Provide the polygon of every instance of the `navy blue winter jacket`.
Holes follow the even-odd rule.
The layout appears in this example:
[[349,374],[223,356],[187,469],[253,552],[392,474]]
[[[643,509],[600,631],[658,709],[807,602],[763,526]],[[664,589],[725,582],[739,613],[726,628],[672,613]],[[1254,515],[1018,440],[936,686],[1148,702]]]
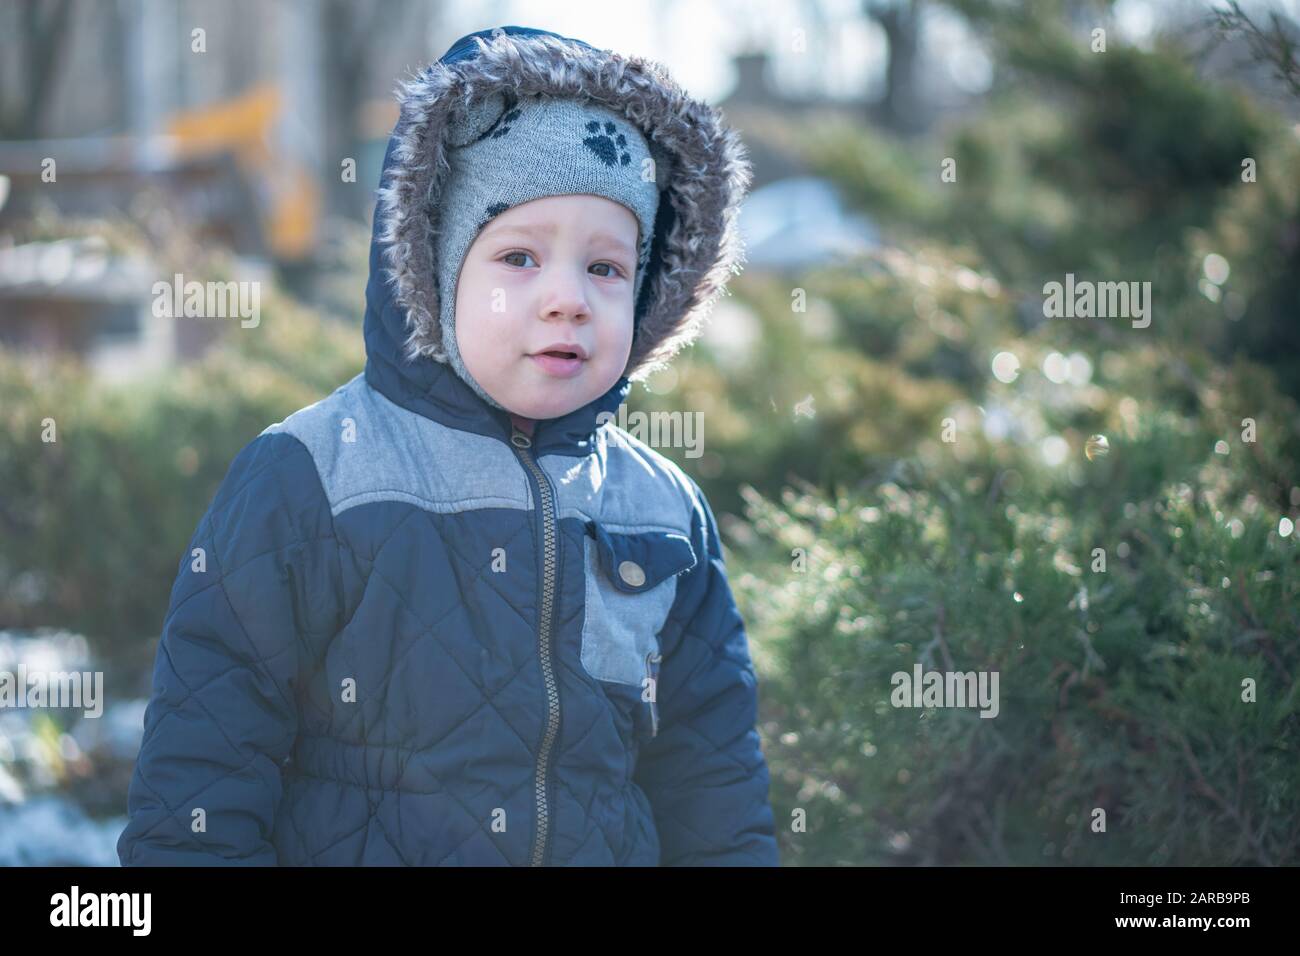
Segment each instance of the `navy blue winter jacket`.
[[[512,27],[464,38],[403,91],[401,119],[389,146],[372,244],[364,330],[365,373],[260,434],[238,454],[183,555],[164,625],[119,854],[123,865],[777,865],[768,773],[756,731],[756,676],[727,577],[715,519],[697,484],[675,464],[610,422],[638,374],[691,339],[738,256],[732,220],[749,175],[743,149],[712,109],[687,98],[653,65],[549,34]],[[609,392],[564,417],[538,422],[531,438],[477,396],[444,362],[408,356],[411,345],[436,346],[437,312],[428,239],[436,223],[441,137],[454,99],[504,89],[586,94],[638,117],[676,171],[666,185],[628,371]]]

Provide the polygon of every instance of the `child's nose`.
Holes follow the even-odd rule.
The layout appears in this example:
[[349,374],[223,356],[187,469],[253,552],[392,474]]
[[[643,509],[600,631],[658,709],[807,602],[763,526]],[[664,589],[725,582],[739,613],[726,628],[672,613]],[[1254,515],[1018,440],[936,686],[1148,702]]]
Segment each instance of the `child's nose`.
[[549,318],[560,318],[571,317],[577,320],[587,319],[590,315],[590,307],[587,297],[586,283],[581,274],[571,268],[555,269],[547,278],[543,310],[543,315]]

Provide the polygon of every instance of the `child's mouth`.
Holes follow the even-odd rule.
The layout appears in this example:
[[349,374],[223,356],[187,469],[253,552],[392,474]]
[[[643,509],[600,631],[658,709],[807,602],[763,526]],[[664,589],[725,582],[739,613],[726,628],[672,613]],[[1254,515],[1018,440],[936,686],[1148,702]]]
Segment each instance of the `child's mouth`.
[[544,372],[555,377],[564,378],[572,377],[580,371],[584,361],[573,352],[553,351],[533,354],[529,356]]

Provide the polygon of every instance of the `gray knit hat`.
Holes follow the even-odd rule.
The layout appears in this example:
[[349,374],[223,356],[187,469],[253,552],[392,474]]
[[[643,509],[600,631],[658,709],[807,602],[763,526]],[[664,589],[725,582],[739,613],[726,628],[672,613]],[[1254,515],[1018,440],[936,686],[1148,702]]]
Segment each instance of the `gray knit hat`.
[[638,218],[639,230],[633,302],[637,302],[649,262],[663,171],[659,169],[645,136],[625,117],[590,100],[539,95],[523,97],[499,91],[461,111],[448,130],[448,180],[442,199],[441,228],[434,237],[443,349],[450,365],[471,388],[493,407],[502,408],[471,375],[462,360],[455,333],[456,288],[464,256],[483,227],[503,211],[545,196],[583,194],[602,196],[626,206]]

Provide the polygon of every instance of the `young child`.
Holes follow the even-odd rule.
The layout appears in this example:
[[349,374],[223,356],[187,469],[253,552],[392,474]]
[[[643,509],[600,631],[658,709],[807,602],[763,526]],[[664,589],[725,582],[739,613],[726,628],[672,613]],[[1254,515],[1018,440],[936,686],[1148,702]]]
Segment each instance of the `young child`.
[[468,35],[402,91],[401,115],[385,161],[370,258],[363,375],[263,432],[239,453],[184,555],[165,621],[119,855],[123,865],[778,865],[768,773],[756,728],[756,684],[746,637],[728,582],[714,516],[698,485],[678,467],[610,422],[635,381],[689,343],[741,254],[733,220],[751,176],[743,145],[712,108],[691,99],[656,65],[542,31],[511,27]]

